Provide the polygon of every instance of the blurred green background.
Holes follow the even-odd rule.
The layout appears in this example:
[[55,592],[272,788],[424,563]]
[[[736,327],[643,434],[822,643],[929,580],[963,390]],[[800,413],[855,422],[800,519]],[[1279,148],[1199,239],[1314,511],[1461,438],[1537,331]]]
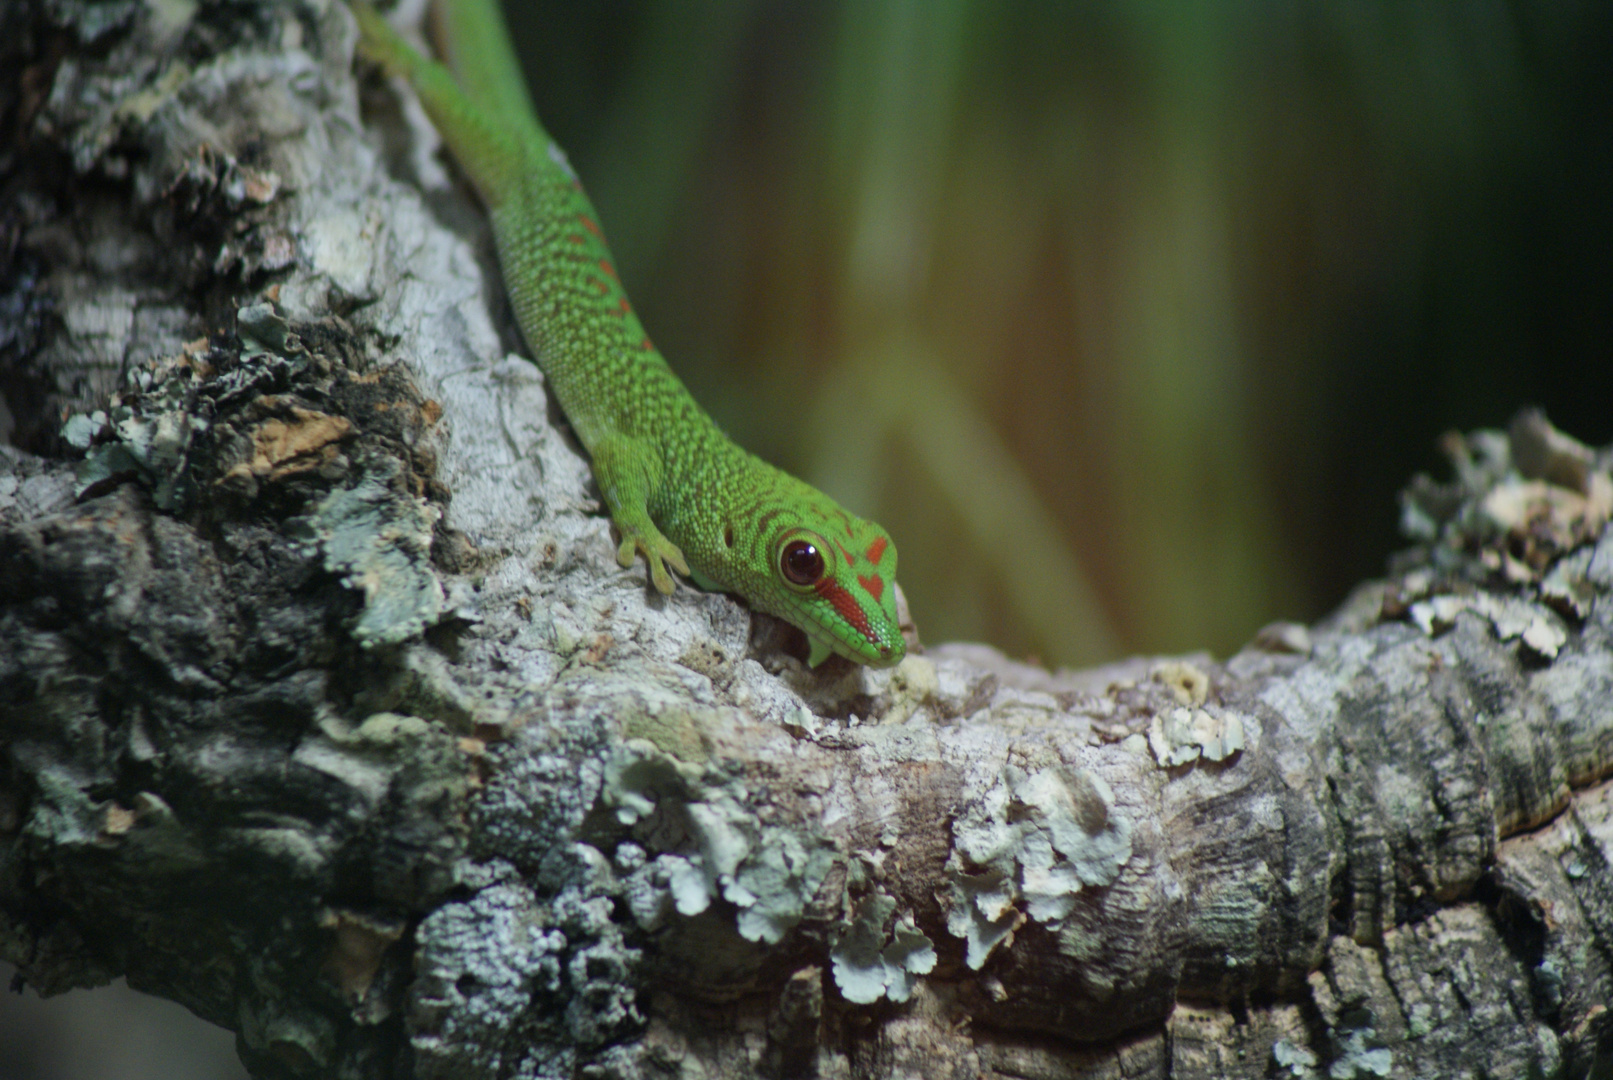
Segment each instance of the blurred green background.
[[1417,469],[1442,470],[1435,443],[1445,429],[1504,425],[1521,405],[1540,404],[1568,432],[1596,443],[1613,439],[1613,70],[1613,5],[1598,3],[985,2],[966,0],[692,5],[682,0],[588,4],[543,0],[506,4],[540,113],[592,192],[645,325],[696,395],[739,441],[885,523],[900,547],[900,577],[926,641],[977,639],[1058,665],[1140,651],[1235,650],[1269,619],[1320,617],[1396,547],[1397,491]]
[[[926,640],[978,639],[1055,664],[1085,664],[1130,651],[1234,650],[1267,620],[1321,616],[1395,548],[1396,491],[1416,469],[1441,469],[1434,446],[1445,429],[1503,425],[1525,403],[1541,404],[1564,430],[1598,444],[1613,438],[1613,5],[1601,2],[989,2],[890,0],[835,3],[533,0],[510,5],[536,103],[594,194],[641,317],[698,397],[739,440],[887,524],[899,542],[902,580]],[[0,1047],[38,1049],[0,1054],[0,1078],[234,1077],[227,1034],[122,990],[38,1002],[29,993],[0,1003]]]

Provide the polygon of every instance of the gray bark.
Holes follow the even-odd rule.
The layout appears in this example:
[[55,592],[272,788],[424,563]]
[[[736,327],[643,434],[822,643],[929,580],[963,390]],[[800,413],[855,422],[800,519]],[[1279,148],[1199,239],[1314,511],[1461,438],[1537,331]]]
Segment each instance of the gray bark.
[[1412,486],[1405,516],[1420,545],[1320,627],[1274,626],[1225,664],[1195,657],[1049,675],[978,647],[935,647],[884,673],[835,661],[810,672],[790,631],[720,595],[647,591],[642,568],[620,571],[587,471],[533,366],[515,356],[477,213],[429,156],[431,133],[393,91],[372,82],[361,112],[350,17],[340,3],[54,3],[0,8],[7,121],[27,140],[6,153],[0,381],[20,445],[0,448],[0,953],[44,994],[119,976],[232,1029],[255,1077],[1154,1077],[1607,1075],[1613,1060],[1613,630],[1610,454],[1588,452],[1535,417],[1455,443],[1456,482]]

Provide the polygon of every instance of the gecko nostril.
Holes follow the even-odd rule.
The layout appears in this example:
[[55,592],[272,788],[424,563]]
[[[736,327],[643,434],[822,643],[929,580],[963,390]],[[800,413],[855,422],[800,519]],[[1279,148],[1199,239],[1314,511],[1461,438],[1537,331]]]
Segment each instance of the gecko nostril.
[[723,537],[725,547],[732,548],[734,541],[734,534],[732,525],[725,525]]

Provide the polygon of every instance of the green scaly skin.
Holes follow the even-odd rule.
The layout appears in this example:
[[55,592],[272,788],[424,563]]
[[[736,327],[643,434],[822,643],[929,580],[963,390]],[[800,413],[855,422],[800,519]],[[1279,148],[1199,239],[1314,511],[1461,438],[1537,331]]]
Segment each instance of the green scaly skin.
[[805,631],[813,667],[834,653],[868,665],[893,666],[905,655],[895,609],[896,550],[884,528],[850,514],[823,493],[739,448],[700,408],[649,340],[618,279],[595,212],[560,150],[545,133],[531,107],[495,0],[459,0],[438,11],[438,36],[460,79],[404,42],[372,8],[355,1],[364,53],[409,82],[489,211],[507,291],[523,332],[579,438],[592,456],[594,474],[621,539],[617,560],[626,568],[642,552],[657,590],[669,594],[675,588],[668,566],[704,587],[727,591]]

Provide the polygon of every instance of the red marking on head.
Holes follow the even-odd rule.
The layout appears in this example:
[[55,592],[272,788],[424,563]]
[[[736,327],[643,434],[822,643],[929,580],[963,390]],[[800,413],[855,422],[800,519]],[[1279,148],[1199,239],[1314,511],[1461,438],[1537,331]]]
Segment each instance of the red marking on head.
[[644,351],[653,351],[653,346],[649,338],[645,337],[640,343],[640,348]]
[[854,556],[842,545],[836,540],[835,544],[845,559],[848,566],[855,566]]
[[631,309],[630,303],[625,296],[620,299],[618,307],[614,313],[620,315],[625,316]]
[[871,577],[858,575],[857,580],[876,602],[881,602],[884,585],[883,578],[876,574]]
[[592,284],[596,286],[601,295],[607,294],[610,290],[609,285],[601,279],[595,278],[591,279]]
[[874,637],[866,616],[859,604],[848,592],[830,577],[826,576],[814,586],[815,591],[832,605],[837,612],[859,633],[872,644],[879,644]]
[[609,260],[601,259],[598,265],[611,279],[620,282],[617,273]]
[[596,237],[603,239],[601,230],[598,224],[590,217],[586,214],[579,214],[578,216],[581,223]]
[[583,245],[586,243],[586,238],[581,234],[570,234],[567,239],[574,244]]
[[866,553],[867,560],[878,566],[888,545],[888,538],[879,535],[869,546]]

